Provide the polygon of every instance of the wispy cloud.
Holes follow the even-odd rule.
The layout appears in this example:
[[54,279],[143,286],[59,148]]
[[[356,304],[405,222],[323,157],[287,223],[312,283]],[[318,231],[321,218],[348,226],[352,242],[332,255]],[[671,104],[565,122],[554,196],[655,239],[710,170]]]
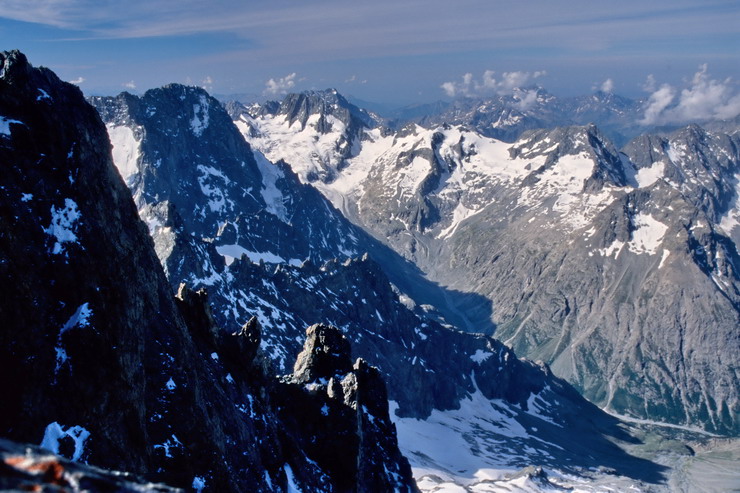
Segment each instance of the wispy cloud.
[[133,79],[131,81],[123,83],[122,86],[128,89],[134,90],[136,89],[136,85]]
[[85,82],[86,79],[85,78],[80,76],[80,77],[77,78],[69,81],[68,82],[72,84],[79,85]]
[[667,124],[679,124],[694,121],[701,121],[733,118],[740,114],[740,96],[737,85],[730,79],[718,80],[712,79],[708,73],[708,66],[704,63],[693,76],[687,87],[680,90],[668,84],[663,84],[656,89],[656,82],[654,76],[649,76],[644,88],[651,93],[645,106],[643,118],[638,122],[644,125]]
[[[107,68],[106,85],[120,86],[121,80],[134,78],[141,88],[163,82],[167,76],[181,80],[190,72],[196,82],[209,73],[223,85],[239,85],[251,75],[249,91],[261,92],[261,82],[276,74],[286,74],[295,70],[316,80],[331,77],[334,85],[356,72],[358,86],[368,77],[367,91],[382,91],[400,99],[399,83],[405,81],[414,86],[408,94],[422,89],[429,95],[442,81],[451,81],[449,87],[458,93],[460,67],[479,67],[481,53],[491,54],[490,66],[503,67],[504,60],[517,60],[517,70],[549,69],[553,76],[548,82],[555,89],[575,90],[576,74],[585,78],[576,84],[588,89],[596,74],[616,64],[626,68],[620,75],[620,86],[632,88],[637,81],[636,58],[641,58],[640,75],[652,70],[661,78],[667,77],[668,58],[686,60],[686,55],[694,55],[684,68],[709,60],[718,72],[736,61],[737,17],[740,13],[740,2],[725,0],[655,0],[624,0],[617,6],[607,2],[572,0],[568,9],[548,0],[482,2],[478,0],[403,0],[379,0],[364,3],[324,0],[320,3],[290,0],[259,2],[180,0],[175,8],[166,0],[129,0],[122,9],[120,3],[95,0],[0,0],[0,24],[3,18],[60,28],[56,30],[33,27],[24,29],[28,38],[16,40],[19,47],[43,40],[75,40],[64,53],[65,63],[81,64],[72,54],[109,62],[112,53],[131,52],[134,56],[122,58],[115,68]],[[94,50],[85,50],[89,41],[107,40]],[[142,62],[158,68],[168,65],[168,71],[140,69]],[[97,84],[102,84],[100,73],[85,72]],[[195,60],[197,68],[183,68]],[[47,56],[47,61],[63,58]]]
[[295,86],[297,74],[294,72],[282,78],[275,79],[271,78],[266,83],[264,94],[273,96],[283,94],[287,94],[287,92]]
[[528,72],[524,71],[503,72],[500,77],[496,77],[496,72],[491,70],[486,70],[479,81],[475,79],[472,73],[468,73],[464,74],[459,82],[450,81],[444,83],[440,86],[449,97],[477,97],[491,95],[512,95],[515,90],[531,84],[535,80],[546,75],[545,71]]
[[656,89],[657,82],[655,77],[653,74],[649,74],[646,79],[645,83],[643,84],[642,89],[646,92],[651,93],[655,91]]
[[542,0],[530,2],[460,0],[456,2],[435,1],[430,10],[428,0],[378,0],[361,4],[348,4],[340,0],[324,0],[319,10],[315,3],[278,0],[271,2],[252,2],[180,0],[176,9],[166,0],[130,0],[124,10],[116,3],[91,0],[4,0],[0,5],[0,17],[71,29],[97,37],[116,38],[158,37],[227,32],[260,40],[261,49],[284,48],[290,44],[297,53],[311,52],[318,57],[323,51],[375,55],[392,46],[398,52],[454,49],[450,43],[494,42],[498,46],[549,46],[589,52],[599,46],[607,48],[621,42],[636,42],[666,35],[676,38],[719,32],[736,33],[736,26],[732,14],[740,10],[733,2],[708,2],[699,6],[692,0],[674,0],[670,2],[646,2],[638,0],[624,0],[619,13],[612,5],[576,0],[572,9],[562,9],[554,3]]
[[600,86],[600,90],[605,93],[611,94],[613,92],[614,88],[614,83],[612,79],[611,78],[607,78]]
[[367,83],[367,79],[358,79],[357,75],[353,73],[353,75],[346,79],[344,81],[345,84],[365,84]]

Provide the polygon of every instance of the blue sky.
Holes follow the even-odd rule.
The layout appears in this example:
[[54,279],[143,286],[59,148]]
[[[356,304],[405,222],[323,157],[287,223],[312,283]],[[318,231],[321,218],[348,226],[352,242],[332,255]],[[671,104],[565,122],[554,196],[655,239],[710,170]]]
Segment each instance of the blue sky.
[[[21,49],[34,65],[46,65],[67,81],[77,81],[86,94],[114,94],[124,90],[139,92],[171,82],[198,84],[217,94],[246,93],[275,97],[286,91],[332,87],[366,100],[390,103],[433,101],[454,95],[506,91],[512,81],[540,85],[557,95],[585,94],[601,87],[632,97],[648,97],[668,84],[677,98],[695,82],[696,74],[703,71],[705,82],[715,82],[727,90],[723,97],[728,101],[737,94],[740,75],[740,1],[626,0],[619,2],[568,0],[501,1],[497,0],[376,0],[368,3],[351,0],[193,1],[129,0],[123,3],[104,0],[0,0],[0,49]],[[652,85],[645,82],[652,74]]]

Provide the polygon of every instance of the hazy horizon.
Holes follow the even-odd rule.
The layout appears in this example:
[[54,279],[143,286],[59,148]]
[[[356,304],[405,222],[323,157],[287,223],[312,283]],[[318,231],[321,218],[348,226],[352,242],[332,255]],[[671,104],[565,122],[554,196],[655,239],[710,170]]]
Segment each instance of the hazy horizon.
[[275,100],[288,92],[331,88],[365,101],[392,106],[448,100],[462,96],[510,95],[514,88],[537,85],[560,97],[588,94],[599,90],[653,101],[655,110],[683,105],[702,114],[740,114],[740,27],[740,3],[733,1],[663,1],[647,3],[630,0],[618,6],[579,1],[563,5],[542,0],[530,2],[462,0],[456,3],[411,0],[401,3],[384,0],[370,4],[349,4],[335,0],[307,2],[252,2],[218,1],[207,4],[191,0],[179,2],[176,11],[160,0],[132,0],[125,5],[84,0],[6,0],[0,3],[0,37],[3,49],[20,49],[33,65],[50,67],[63,79],[77,84],[89,95],[114,95],[126,90],[138,93],[173,82],[200,86],[217,95],[248,94]]

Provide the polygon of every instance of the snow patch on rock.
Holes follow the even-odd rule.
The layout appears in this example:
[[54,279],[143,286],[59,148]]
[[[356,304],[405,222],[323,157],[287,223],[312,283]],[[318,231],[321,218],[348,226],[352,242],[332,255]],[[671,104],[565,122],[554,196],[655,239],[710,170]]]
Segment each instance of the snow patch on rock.
[[661,161],[657,162],[654,162],[651,167],[642,168],[638,170],[635,176],[635,180],[637,181],[638,188],[644,188],[652,185],[664,176],[665,168],[665,163]]
[[78,425],[65,428],[57,422],[52,422],[46,427],[43,439],[40,445],[53,453],[59,455],[60,449],[60,441],[68,437],[74,442],[74,450],[70,459],[76,462],[80,460],[84,453],[84,446],[85,442],[90,436],[90,432],[83,427]]
[[203,491],[206,487],[207,484],[206,479],[200,476],[195,476],[193,480],[192,485],[193,490],[199,493]]
[[196,137],[200,137],[205,129],[209,127],[209,104],[206,95],[200,95],[200,104],[193,104],[193,118],[191,121],[191,130]]
[[277,181],[285,178],[284,174],[280,168],[267,160],[262,153],[258,151],[254,151],[254,156],[259,170],[262,176],[262,182],[263,186],[261,193],[266,205],[266,210],[277,217],[283,222],[289,224],[288,214],[285,205],[285,198],[280,190],[277,186]]
[[109,138],[113,147],[112,152],[113,161],[115,165],[125,182],[129,185],[131,177],[139,172],[139,167],[141,143],[135,136],[134,132],[129,126],[118,126],[108,123],[107,128]]
[[719,228],[726,234],[733,239],[738,247],[737,239],[740,238],[740,232],[738,232],[740,225],[740,173],[736,173],[733,178],[735,183],[735,201],[721,218],[719,224]]
[[56,239],[56,241],[52,248],[51,253],[57,255],[65,253],[65,243],[77,243],[76,231],[78,226],[78,222],[81,216],[76,204],[72,199],[68,198],[64,200],[66,205],[62,208],[51,207],[51,223],[49,227],[43,229],[43,231]]
[[11,137],[11,131],[10,124],[18,124],[25,125],[24,123],[18,120],[11,119],[5,118],[7,117],[0,116],[0,135]]
[[651,255],[656,254],[659,247],[668,228],[668,226],[655,219],[651,214],[639,213],[633,216],[633,223],[636,229],[632,233],[632,238],[628,244],[628,249],[634,253],[639,254],[645,253]]
[[266,263],[280,264],[285,263],[285,260],[281,257],[270,252],[256,252],[248,250],[237,244],[231,245],[220,245],[216,247],[217,252],[225,258],[227,265],[230,265],[236,259],[240,259],[244,254],[252,262],[258,264],[262,261]]
[[233,202],[230,200],[227,201],[225,192],[217,182],[222,181],[224,187],[230,184],[231,180],[219,170],[211,166],[198,165],[197,169],[199,173],[198,182],[202,192],[208,199],[208,206],[212,212],[225,212],[228,206],[233,210]]
[[475,362],[479,364],[480,364],[490,358],[493,354],[493,353],[479,349],[478,348],[474,354],[470,356],[470,359]]
[[287,481],[287,486],[286,493],[303,493],[303,491],[298,485],[293,472],[291,468],[288,464],[285,464],[284,469]]

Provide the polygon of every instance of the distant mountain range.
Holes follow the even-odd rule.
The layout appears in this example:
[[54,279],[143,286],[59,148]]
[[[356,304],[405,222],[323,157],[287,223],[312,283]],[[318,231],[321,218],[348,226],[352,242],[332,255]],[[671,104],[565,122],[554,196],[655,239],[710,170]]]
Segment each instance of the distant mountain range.
[[[482,135],[510,142],[517,140],[524,131],[535,129],[547,129],[563,126],[579,126],[594,124],[618,147],[625,145],[633,138],[645,133],[665,135],[681,128],[681,124],[658,126],[644,123],[647,101],[640,99],[633,99],[601,91],[587,95],[572,97],[559,97],[549,93],[540,86],[514,90],[513,95],[490,97],[472,97],[394,108],[349,98],[350,102],[373,112],[385,126],[398,129],[409,123],[415,123],[428,128],[444,124],[463,125],[475,130]],[[735,133],[740,126],[740,114],[732,119],[724,121],[697,121],[707,130],[725,133]]]

